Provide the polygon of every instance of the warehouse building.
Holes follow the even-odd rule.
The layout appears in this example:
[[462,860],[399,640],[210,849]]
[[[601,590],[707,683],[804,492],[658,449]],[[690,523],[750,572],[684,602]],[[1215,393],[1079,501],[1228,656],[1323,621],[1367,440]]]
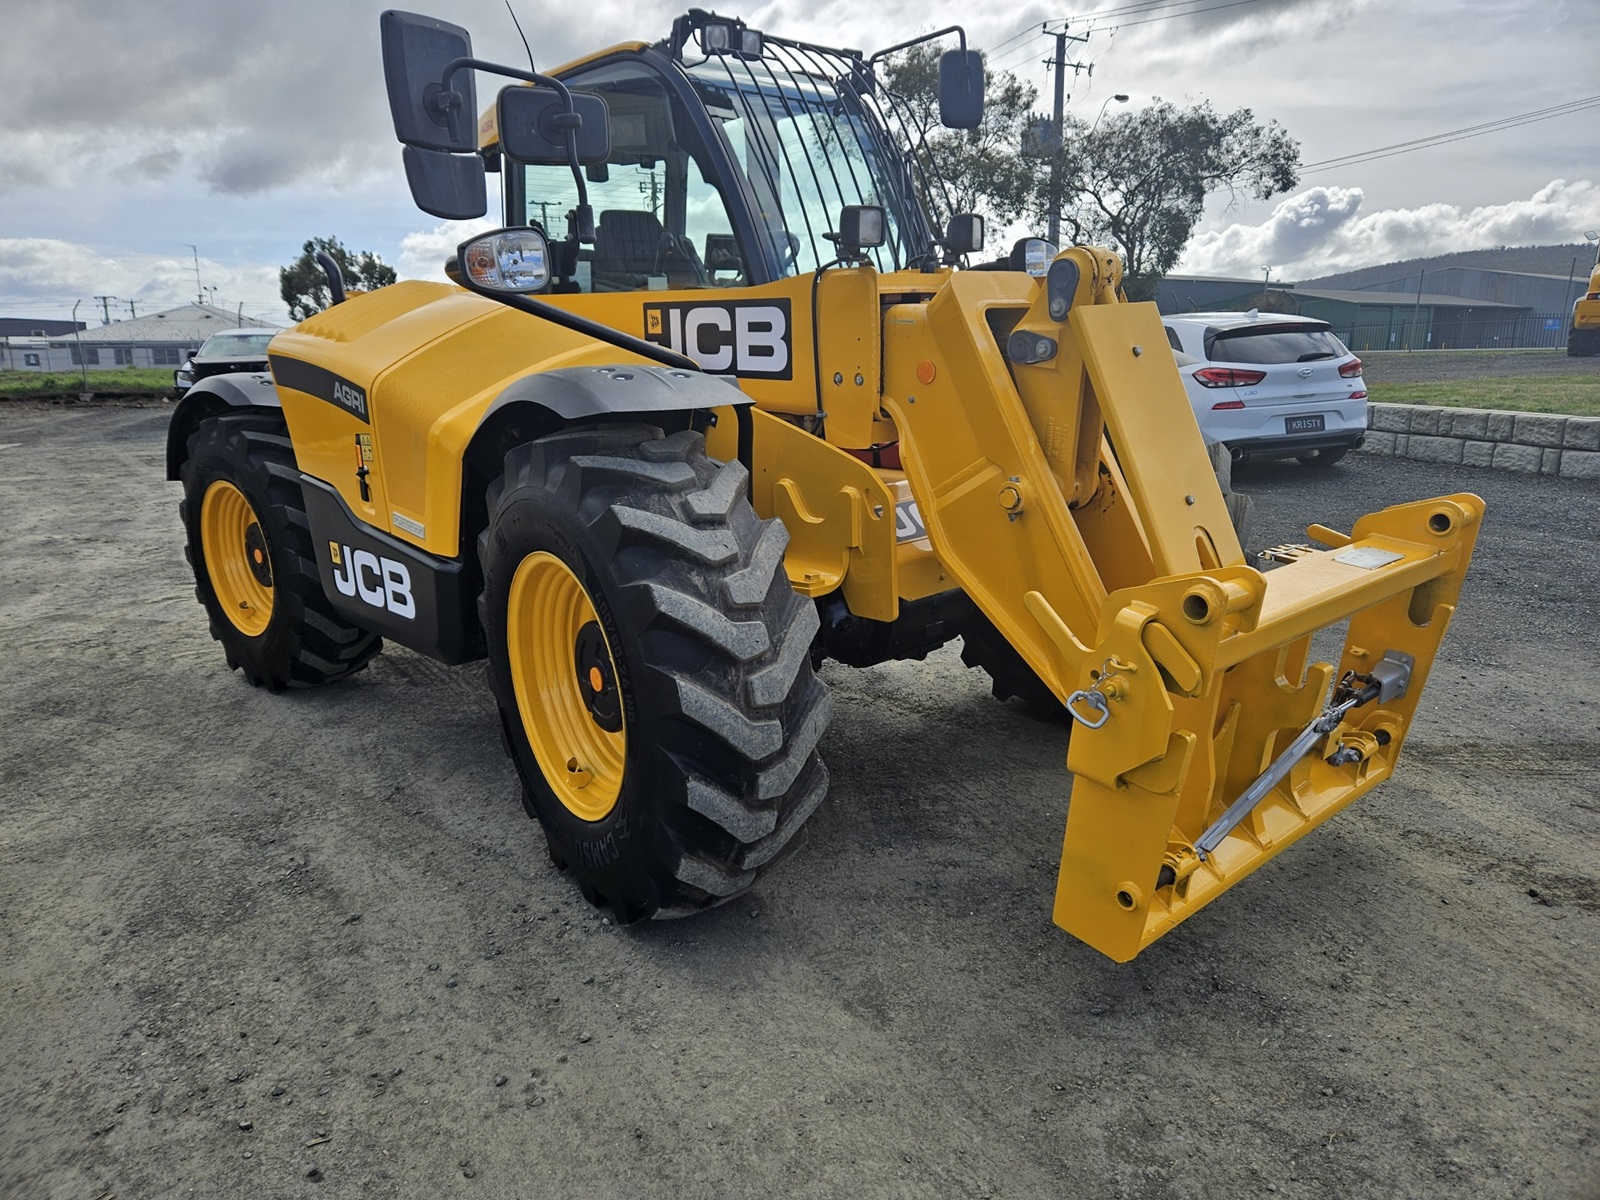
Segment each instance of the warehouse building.
[[[179,367],[212,333],[231,328],[278,329],[275,325],[209,305],[192,303],[184,306],[91,328],[65,321],[43,322],[20,318],[18,335],[0,334],[0,363],[7,369],[60,373],[81,368],[110,369],[121,367]],[[30,328],[27,334],[20,333],[22,325]],[[48,327],[46,335],[34,332]]]

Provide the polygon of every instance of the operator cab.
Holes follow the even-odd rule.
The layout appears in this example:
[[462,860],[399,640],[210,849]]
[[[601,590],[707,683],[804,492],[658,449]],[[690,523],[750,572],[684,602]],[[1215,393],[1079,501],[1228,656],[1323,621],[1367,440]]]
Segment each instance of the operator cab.
[[[675,21],[673,37],[657,45],[627,44],[553,72],[576,96],[595,96],[605,103],[610,146],[606,158],[583,168],[585,190],[596,220],[592,246],[571,239],[568,223],[579,202],[576,178],[565,163],[528,164],[502,159],[505,224],[538,228],[553,243],[572,242],[564,254],[553,245],[557,279],[551,291],[591,293],[758,285],[817,270],[841,257],[835,227],[842,210],[856,205],[883,209],[882,244],[861,249],[861,256],[882,273],[919,265],[941,244],[919,199],[917,183],[937,182],[907,151],[919,140],[904,103],[884,92],[862,54],[765,37],[736,22],[696,12]],[[480,148],[492,155],[499,148],[496,124],[488,114],[480,127]],[[976,72],[981,115],[981,61]],[[963,48],[950,56],[977,58]]]

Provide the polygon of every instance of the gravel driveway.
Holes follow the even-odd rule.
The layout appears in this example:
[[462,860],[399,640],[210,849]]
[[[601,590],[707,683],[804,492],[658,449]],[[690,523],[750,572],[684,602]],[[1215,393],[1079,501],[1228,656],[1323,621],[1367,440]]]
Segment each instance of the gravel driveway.
[[274,698],[227,671],[192,595],[171,486],[160,478],[165,410],[0,408],[0,635],[0,1195],[10,1198],[291,1197],[1558,1197],[1600,1196],[1600,859],[1600,487],[1358,456],[1325,473],[1279,464],[1239,469],[1234,486],[1256,495],[1258,542],[1292,539],[1310,519],[1340,525],[1381,504],[1456,489],[1484,494],[1490,510],[1472,575],[1397,777],[1126,966],[1111,964],[1049,923],[1067,795],[1063,732],[993,700],[955,651],[869,670],[824,669],[838,703],[823,749],[835,781],[801,851],[741,902],[692,921],[611,928],[550,865],[518,802],[480,665],[450,670],[395,648],[346,685]]

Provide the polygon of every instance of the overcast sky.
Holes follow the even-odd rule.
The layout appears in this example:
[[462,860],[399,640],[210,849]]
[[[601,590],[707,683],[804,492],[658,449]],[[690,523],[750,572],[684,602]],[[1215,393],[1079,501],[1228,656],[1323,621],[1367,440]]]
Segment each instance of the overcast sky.
[[[0,315],[67,316],[76,300],[109,293],[149,311],[196,297],[195,264],[220,305],[284,320],[276,273],[311,235],[337,235],[349,248],[374,250],[406,275],[433,276],[458,235],[411,205],[386,109],[378,46],[379,0],[0,0],[0,72],[10,108],[0,130]],[[1600,5],[1593,0],[1103,0],[1093,7],[976,5],[949,0],[722,3],[719,9],[786,36],[870,49],[960,20],[994,65],[1032,79],[1047,106],[1049,40],[1036,34],[1041,21],[1073,16],[1072,32],[1090,35],[1070,52],[1095,71],[1070,77],[1070,110],[1091,121],[1113,94],[1240,107],[1283,123],[1309,164],[1474,126],[1600,95],[1593,59],[1600,42]],[[1265,202],[1213,202],[1179,269],[1289,279],[1454,249],[1575,241],[1600,224],[1600,108],[1343,167],[1307,171],[1293,192]],[[664,37],[679,7],[657,0],[591,0],[583,4],[513,0],[541,69],[622,39]],[[456,0],[427,9],[469,27],[478,55],[515,63],[524,57],[502,0]]]

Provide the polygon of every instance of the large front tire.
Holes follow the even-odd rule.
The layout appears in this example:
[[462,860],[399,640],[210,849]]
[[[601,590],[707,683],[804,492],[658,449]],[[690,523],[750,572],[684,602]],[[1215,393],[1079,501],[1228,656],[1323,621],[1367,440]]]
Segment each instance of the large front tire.
[[813,673],[808,652],[819,623],[813,604],[793,592],[781,563],[787,536],[780,522],[761,520],[747,502],[745,468],[707,458],[700,434],[621,426],[555,435],[514,449],[488,497],[489,523],[478,545],[486,583],[480,609],[489,646],[489,673],[508,747],[522,781],[525,807],[543,826],[555,864],[570,869],[586,898],[624,922],[707,909],[747,891],[765,869],[798,845],[797,832],[825,794],[828,775],[815,750],[830,715],[829,695]]
[[211,635],[222,644],[229,669],[240,669],[249,683],[277,692],[291,686],[313,686],[339,679],[363,668],[383,646],[379,636],[348,623],[329,604],[320,585],[293,447],[281,424],[269,417],[224,415],[205,420],[188,440],[187,459],[179,470],[185,494],[179,510],[187,535],[186,556],[194,572],[197,597],[208,613]]

